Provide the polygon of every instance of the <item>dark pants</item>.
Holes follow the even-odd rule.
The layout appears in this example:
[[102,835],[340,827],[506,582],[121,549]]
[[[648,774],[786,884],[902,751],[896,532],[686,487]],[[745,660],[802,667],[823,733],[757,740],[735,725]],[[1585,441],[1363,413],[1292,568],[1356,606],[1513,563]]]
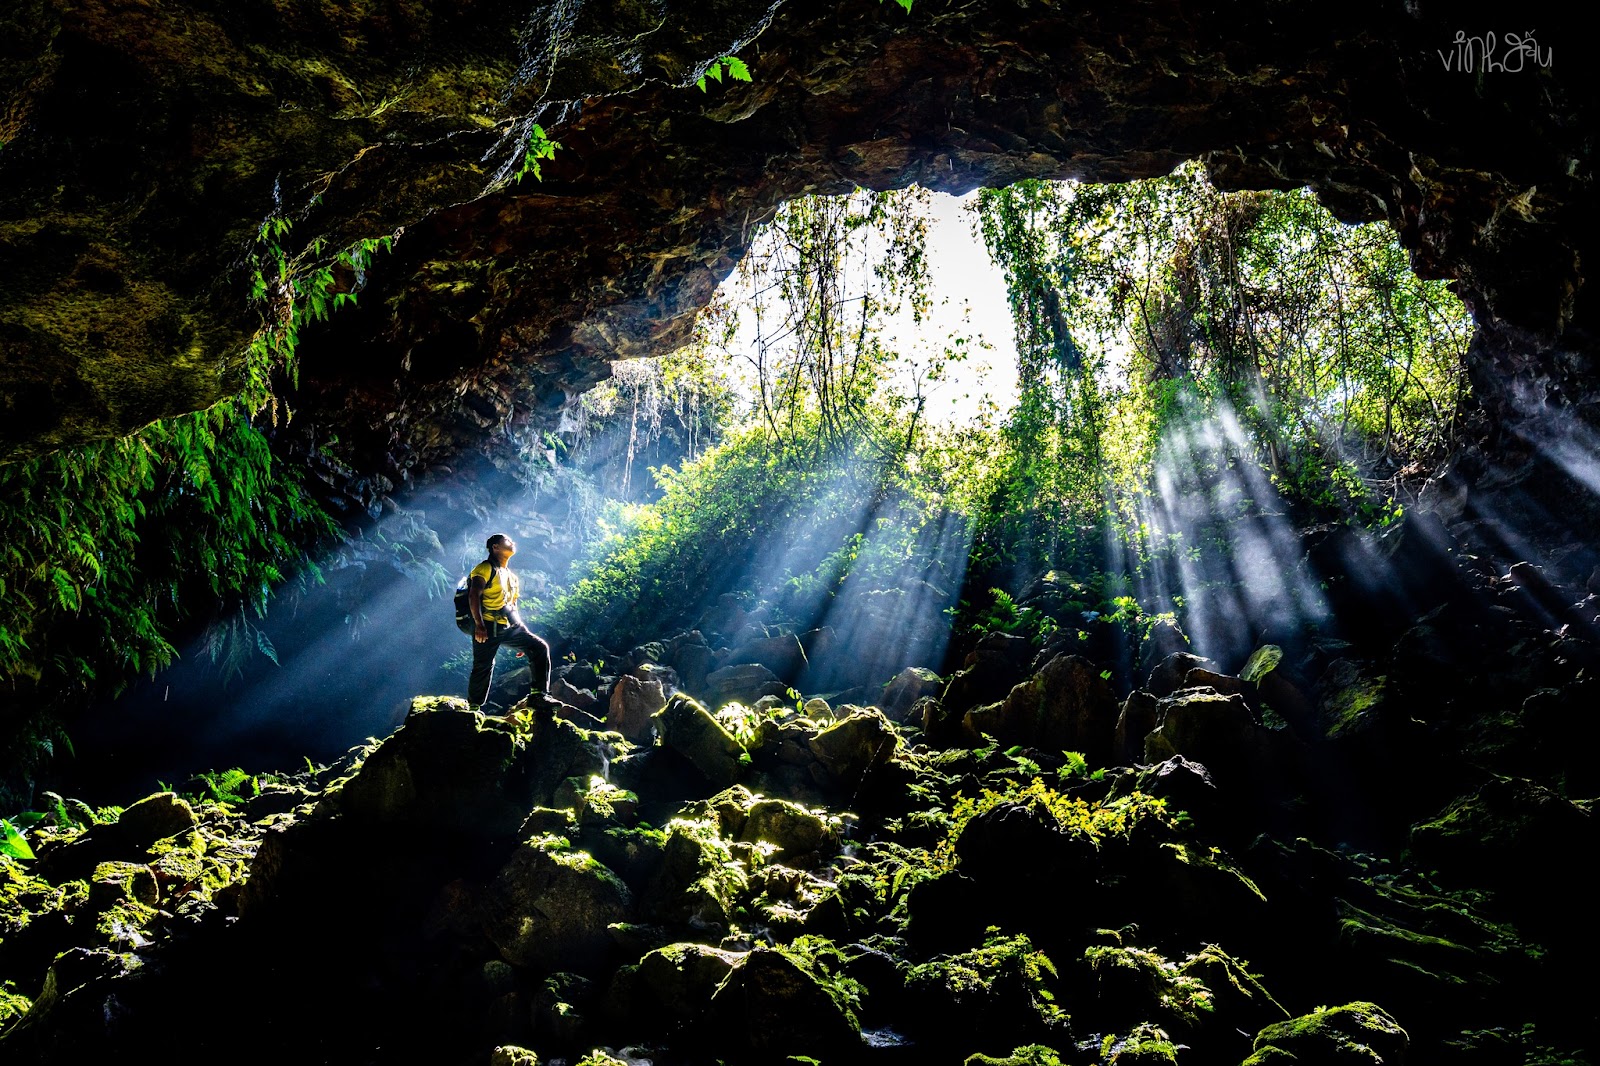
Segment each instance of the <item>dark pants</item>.
[[468,701],[475,708],[481,708],[486,700],[492,684],[495,654],[502,645],[525,651],[530,669],[530,694],[548,692],[552,665],[549,647],[543,640],[532,633],[519,618],[509,624],[487,623],[488,638],[484,643],[473,642],[473,663],[469,682]]

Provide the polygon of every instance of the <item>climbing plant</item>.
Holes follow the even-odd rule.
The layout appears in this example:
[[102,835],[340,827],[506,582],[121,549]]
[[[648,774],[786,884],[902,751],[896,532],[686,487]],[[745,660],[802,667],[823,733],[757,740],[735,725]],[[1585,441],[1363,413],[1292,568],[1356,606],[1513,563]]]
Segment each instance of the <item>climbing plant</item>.
[[[59,714],[92,696],[115,692],[140,673],[151,673],[173,661],[176,626],[247,611],[264,615],[271,589],[292,576],[316,580],[306,549],[337,528],[308,492],[301,473],[274,459],[266,432],[287,414],[276,383],[296,379],[296,351],[302,329],[355,299],[371,256],[390,247],[391,237],[359,241],[328,256],[319,240],[292,254],[287,248],[290,224],[273,217],[257,233],[248,293],[262,313],[262,324],[244,352],[239,393],[204,411],[160,420],[131,435],[67,448],[0,467],[0,676],[11,710],[0,722],[0,765],[24,770],[53,754],[66,740]],[[236,621],[228,630],[272,656],[258,629]]]
[[929,307],[928,272],[925,254],[927,192],[914,189],[878,193],[859,190],[850,195],[803,197],[786,203],[767,227],[757,233],[734,278],[733,291],[722,294],[720,345],[725,354],[745,367],[756,414],[774,435],[794,444],[808,415],[815,414],[819,431],[813,442],[824,448],[842,449],[850,438],[875,428],[867,410],[875,404],[905,405],[905,391],[889,387],[899,354],[886,340],[885,327],[889,318],[904,313],[919,324]]
[[[1384,224],[1345,226],[1322,208],[1311,191],[1222,193],[1211,186],[1199,165],[1189,163],[1166,178],[1112,185],[1027,183],[979,194],[977,213],[985,245],[1006,274],[1018,338],[1020,398],[1006,430],[1014,444],[1050,457],[1043,469],[1022,468],[1004,487],[994,524],[1004,529],[1024,498],[1039,512],[1111,513],[1150,484],[1157,445],[1176,423],[1220,416],[1237,420],[1278,492],[1318,513],[1371,520],[1388,513],[1378,481],[1437,459],[1451,443],[1467,386],[1463,360],[1471,329],[1470,316],[1444,283],[1418,280],[1393,234]],[[1062,546],[1043,542],[1044,555]]]

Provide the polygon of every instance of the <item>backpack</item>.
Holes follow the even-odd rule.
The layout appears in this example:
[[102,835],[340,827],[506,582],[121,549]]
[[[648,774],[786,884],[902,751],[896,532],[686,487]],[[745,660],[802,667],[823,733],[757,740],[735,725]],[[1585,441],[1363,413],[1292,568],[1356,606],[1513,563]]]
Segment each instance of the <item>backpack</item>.
[[[471,571],[457,583],[453,598],[456,627],[469,636],[474,635],[475,625],[469,606],[469,591]],[[499,568],[491,566],[490,584],[497,580]]]

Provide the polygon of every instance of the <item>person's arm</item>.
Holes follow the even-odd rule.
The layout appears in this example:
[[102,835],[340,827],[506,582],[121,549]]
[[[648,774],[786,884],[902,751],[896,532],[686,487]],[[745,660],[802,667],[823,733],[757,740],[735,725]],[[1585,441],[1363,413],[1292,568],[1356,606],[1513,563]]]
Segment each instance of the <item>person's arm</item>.
[[482,611],[482,593],[486,587],[486,583],[483,578],[474,575],[470,580],[467,599],[469,610],[474,622],[473,640],[480,643],[487,641],[488,634]]

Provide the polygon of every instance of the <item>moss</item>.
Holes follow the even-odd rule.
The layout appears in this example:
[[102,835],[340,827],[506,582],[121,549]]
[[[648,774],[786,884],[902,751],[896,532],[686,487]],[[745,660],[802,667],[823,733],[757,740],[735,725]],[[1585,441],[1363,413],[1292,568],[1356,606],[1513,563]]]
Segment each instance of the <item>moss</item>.
[[1387,1012],[1370,1002],[1354,1002],[1333,1008],[1326,1008],[1264,1028],[1256,1036],[1253,1049],[1258,1054],[1252,1061],[1271,1062],[1258,1056],[1269,1047],[1299,1058],[1314,1062],[1385,1063],[1402,1061],[1408,1041],[1407,1034]]
[[1163,1030],[1148,1023],[1141,1023],[1125,1036],[1110,1034],[1103,1038],[1101,1045],[1101,1060],[1109,1066],[1166,1066],[1177,1063],[1177,1046]]
[[13,1022],[21,1018],[31,1006],[31,1000],[17,992],[15,981],[5,981],[0,987],[0,1032]]
[[1084,956],[1096,978],[1097,989],[1103,1001],[1110,999],[1109,1007],[1129,1009],[1141,1014],[1156,1012],[1186,1025],[1194,1025],[1201,1014],[1210,1013],[1214,1008],[1212,993],[1201,979],[1155,952],[1137,947],[1098,946],[1087,949]]
[[1342,662],[1330,667],[1329,676],[1331,683],[1321,705],[1325,735],[1332,741],[1355,733],[1363,727],[1368,713],[1384,700],[1388,682],[1386,676],[1362,677],[1354,664]]
[[823,988],[841,1012],[853,1020],[861,1007],[861,999],[866,990],[862,984],[844,975],[849,959],[830,939],[817,936],[799,936],[787,945],[779,945],[778,950],[795,962]]
[[1063,1028],[1068,1020],[1051,987],[1059,976],[1055,966],[1045,954],[1034,949],[1028,937],[991,935],[982,947],[966,953],[940,958],[911,968],[906,974],[906,990],[925,1005],[924,1022],[933,1029],[959,1025],[965,1032],[1017,1030],[1054,1031]]
[[1467,985],[1478,964],[1476,954],[1472,949],[1444,938],[1408,929],[1339,899],[1339,936],[1342,941],[1364,955],[1376,958],[1451,985]]

